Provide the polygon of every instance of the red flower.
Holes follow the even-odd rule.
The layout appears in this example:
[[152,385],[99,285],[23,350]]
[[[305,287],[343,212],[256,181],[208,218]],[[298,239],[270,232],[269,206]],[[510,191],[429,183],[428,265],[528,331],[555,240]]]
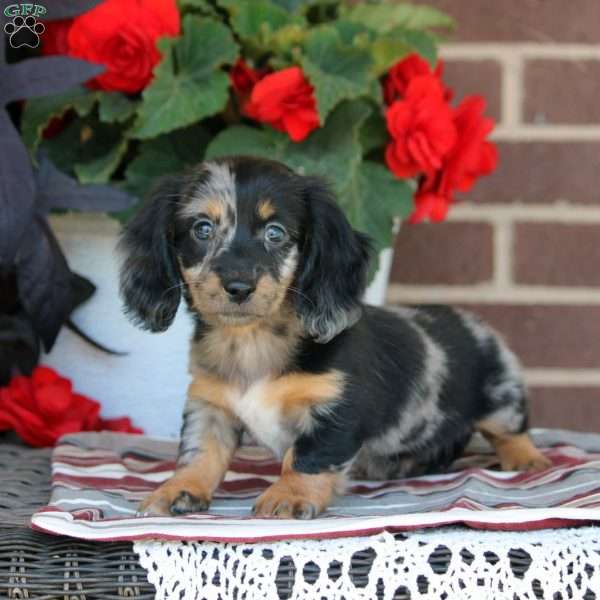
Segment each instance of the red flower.
[[[163,36],[177,36],[180,31],[180,19],[175,0],[106,0],[91,10],[73,19],[70,25],[53,26],[44,40],[44,53],[64,53],[96,63],[105,65],[106,71],[89,82],[89,87],[111,91],[122,91],[128,93],[135,93],[145,88],[151,80],[153,67],[160,61],[161,56],[156,46],[157,39]],[[66,50],[64,40],[66,27],[68,27]]]
[[57,117],[52,117],[42,132],[43,139],[51,139],[58,135],[68,126],[75,116],[75,111],[69,109],[64,115]]
[[414,77],[406,89],[404,100],[396,100],[386,112],[387,128],[393,140],[387,146],[385,157],[387,165],[393,173],[402,178],[411,177],[423,172],[429,173],[441,168],[443,159],[453,147],[456,141],[456,130],[451,109],[444,97],[444,89],[436,77],[428,75]]
[[249,102],[244,106],[244,111],[247,116],[261,122],[267,123],[279,130],[286,132],[293,141],[299,142],[305,139],[309,133],[320,125],[312,86],[307,81],[300,67],[294,66],[265,76],[253,87]]
[[259,69],[254,69],[248,65],[244,59],[240,57],[231,69],[229,73],[231,84],[238,101],[238,105],[242,113],[246,114],[246,107],[249,101],[254,86],[271,71],[269,68]]
[[72,19],[45,22],[45,30],[42,36],[42,55],[61,55],[69,53],[68,38],[68,33],[72,23]]
[[496,168],[498,159],[496,146],[486,139],[494,127],[494,121],[490,118],[484,117],[485,101],[481,96],[469,96],[462,101],[455,111],[454,120],[458,134],[458,139],[455,147],[447,159],[443,172],[441,188],[446,195],[453,190],[464,192],[469,191],[478,177],[489,174]]
[[481,96],[471,96],[464,99],[454,112],[454,122],[457,133],[457,141],[451,152],[446,156],[443,166],[437,172],[425,175],[419,186],[415,201],[416,208],[410,218],[411,223],[419,222],[426,218],[435,221],[444,220],[455,191],[469,191],[477,178],[490,173],[496,168],[498,160],[497,150],[494,144],[486,140],[494,125],[494,121],[483,116],[485,101]]
[[0,430],[12,429],[28,444],[39,447],[54,445],[59,437],[64,434],[82,431],[99,431],[104,429],[142,434],[142,430],[132,426],[129,418],[104,420],[99,417],[100,403],[74,392],[70,381],[60,376],[53,370],[47,367],[39,366],[33,372],[31,377],[15,376],[6,388],[0,388]]
[[239,58],[230,71],[230,79],[234,90],[237,94],[242,96],[250,94],[254,86],[268,71],[254,69],[248,65],[243,58]]
[[425,178],[419,187],[414,199],[415,208],[409,219],[410,223],[415,224],[420,222],[427,218],[433,222],[438,222],[443,221],[446,217],[449,209],[450,199],[446,197],[427,191],[428,186]]
[[[395,100],[404,98],[409,83],[416,77],[428,75],[435,77],[441,81],[443,66],[440,60],[433,72],[429,63],[422,58],[418,54],[414,53],[399,61],[391,67],[383,82],[383,93],[386,104],[391,105]],[[447,101],[451,100],[452,92],[449,88],[444,88],[444,96]]]

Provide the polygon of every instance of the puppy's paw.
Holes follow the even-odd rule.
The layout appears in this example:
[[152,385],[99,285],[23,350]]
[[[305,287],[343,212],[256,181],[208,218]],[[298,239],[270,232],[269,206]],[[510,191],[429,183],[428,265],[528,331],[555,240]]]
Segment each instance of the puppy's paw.
[[496,450],[503,470],[514,471],[538,471],[546,469],[552,466],[552,462],[548,458],[544,456],[540,450],[535,447],[527,434],[520,434],[506,438],[500,442],[496,442]]
[[182,515],[203,512],[209,508],[209,501],[205,498],[196,496],[186,491],[181,491],[179,494],[170,505],[170,511],[172,515]]
[[505,457],[501,460],[501,469],[507,471],[541,471],[551,467],[553,463],[538,450],[534,448],[534,452],[530,452],[526,455],[520,456],[514,456],[510,455]]
[[253,513],[257,516],[265,517],[270,516],[281,518],[312,519],[319,515],[326,507],[321,505],[314,499],[306,495],[295,493],[280,482],[276,482],[267,489],[258,499],[253,509]]
[[177,516],[206,511],[210,503],[210,499],[204,494],[196,490],[189,490],[182,486],[177,482],[171,481],[167,481],[142,501],[138,510],[138,515],[150,515]]

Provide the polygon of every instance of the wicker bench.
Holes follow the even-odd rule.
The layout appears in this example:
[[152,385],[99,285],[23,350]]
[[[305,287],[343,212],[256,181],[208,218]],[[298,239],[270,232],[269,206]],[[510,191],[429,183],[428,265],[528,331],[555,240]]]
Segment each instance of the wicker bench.
[[154,598],[155,589],[147,580],[145,571],[140,565],[130,543],[94,543],[43,534],[29,530],[28,519],[36,509],[47,503],[50,495],[50,449],[33,449],[20,444],[6,433],[0,436],[0,597],[12,599],[33,598],[80,600],[87,599]]

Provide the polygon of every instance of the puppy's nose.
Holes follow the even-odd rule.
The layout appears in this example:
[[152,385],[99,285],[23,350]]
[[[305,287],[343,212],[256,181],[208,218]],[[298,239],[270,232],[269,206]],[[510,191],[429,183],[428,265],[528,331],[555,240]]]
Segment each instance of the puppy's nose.
[[233,301],[241,304],[244,301],[255,291],[255,287],[247,283],[240,281],[232,281],[223,285],[230,298]]

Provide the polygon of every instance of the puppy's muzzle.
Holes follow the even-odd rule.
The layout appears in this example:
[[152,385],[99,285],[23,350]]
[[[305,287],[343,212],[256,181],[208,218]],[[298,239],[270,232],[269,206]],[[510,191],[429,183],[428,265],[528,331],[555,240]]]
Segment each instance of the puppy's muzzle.
[[239,280],[223,281],[223,286],[230,300],[235,303],[240,304],[247,300],[256,289],[255,284],[248,282]]

